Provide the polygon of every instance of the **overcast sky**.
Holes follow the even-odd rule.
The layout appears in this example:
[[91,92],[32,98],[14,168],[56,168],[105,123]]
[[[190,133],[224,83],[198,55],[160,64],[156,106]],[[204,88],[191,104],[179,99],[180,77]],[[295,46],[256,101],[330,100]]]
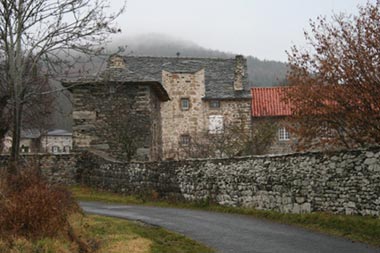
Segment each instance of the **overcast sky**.
[[[204,47],[238,54],[251,55],[264,59],[286,61],[287,57],[285,53],[293,44],[300,45],[304,44],[303,35],[303,30],[308,28],[308,19],[315,19],[318,15],[330,16],[334,13],[344,12],[349,13],[357,13],[357,4],[365,4],[368,0],[127,0],[127,8],[125,13],[118,19],[118,23],[127,37],[151,33],[165,34],[177,38],[192,41]],[[120,5],[121,0],[111,0],[114,8]],[[374,3],[377,0],[369,0]]]

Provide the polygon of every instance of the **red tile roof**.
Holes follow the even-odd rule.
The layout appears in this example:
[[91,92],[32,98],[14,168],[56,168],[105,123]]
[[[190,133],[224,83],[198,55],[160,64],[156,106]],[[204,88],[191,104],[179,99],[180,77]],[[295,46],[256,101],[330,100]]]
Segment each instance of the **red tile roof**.
[[284,102],[282,98],[285,93],[285,90],[289,87],[272,87],[268,88],[251,88],[252,100],[252,117],[277,116],[286,116],[291,115],[291,109],[289,104]]

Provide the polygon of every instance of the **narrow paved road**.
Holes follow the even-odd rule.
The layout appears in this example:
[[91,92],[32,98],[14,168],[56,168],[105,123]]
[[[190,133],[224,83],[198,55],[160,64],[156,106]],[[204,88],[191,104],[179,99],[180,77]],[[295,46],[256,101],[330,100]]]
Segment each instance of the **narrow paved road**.
[[85,212],[89,213],[141,221],[147,223],[160,226],[170,230],[178,232],[186,236],[203,243],[215,249],[219,252],[250,253],[376,253],[380,253],[380,249],[373,248],[359,243],[354,243],[348,240],[311,232],[298,228],[286,225],[274,223],[245,216],[183,209],[136,206],[109,204],[90,202],[81,202],[80,204]]

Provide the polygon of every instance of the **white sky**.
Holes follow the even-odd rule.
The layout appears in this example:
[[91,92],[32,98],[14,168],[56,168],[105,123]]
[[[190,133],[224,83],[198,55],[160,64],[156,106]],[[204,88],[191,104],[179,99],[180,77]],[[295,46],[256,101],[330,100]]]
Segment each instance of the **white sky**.
[[[180,39],[188,40],[196,43],[203,47],[240,54],[256,56],[262,59],[287,61],[285,52],[292,44],[304,45],[303,31],[308,28],[308,19],[315,19],[318,15],[330,16],[334,13],[344,12],[349,13],[356,13],[358,4],[365,4],[367,0],[127,0],[127,8],[123,16],[118,19],[118,23],[127,37],[151,33],[165,34]],[[111,0],[113,9],[120,5],[121,0]],[[372,2],[377,0],[368,0]]]

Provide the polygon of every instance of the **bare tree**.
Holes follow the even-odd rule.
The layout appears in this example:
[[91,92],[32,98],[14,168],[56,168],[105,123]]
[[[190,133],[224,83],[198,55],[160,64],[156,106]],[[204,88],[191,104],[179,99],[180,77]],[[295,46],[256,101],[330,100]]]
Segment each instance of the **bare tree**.
[[273,143],[274,142],[277,135],[278,125],[275,121],[269,120],[261,120],[261,121],[254,124],[253,123],[252,132],[252,140],[250,146],[250,151],[251,151],[253,155],[259,155],[266,154]]
[[110,138],[109,142],[112,147],[114,151],[114,155],[118,158],[124,159],[127,161],[131,161],[136,154],[139,144],[139,137],[144,134],[144,133],[139,124],[138,116],[137,118],[135,113],[130,113],[126,110],[127,104],[115,106],[108,119],[106,127],[110,129]]
[[18,161],[19,153],[20,132],[23,119],[23,109],[27,102],[34,97],[51,93],[51,90],[31,90],[29,84],[33,82],[33,70],[37,68],[50,77],[52,73],[69,67],[72,62],[78,59],[78,55],[72,52],[89,53],[94,54],[101,51],[110,33],[115,33],[119,31],[114,25],[114,20],[123,12],[125,4],[117,13],[107,13],[110,1],[98,0],[0,0],[0,59],[4,66],[4,72],[1,76],[0,82],[6,86],[10,93],[10,101],[12,113],[12,128],[13,140],[10,159],[14,162]]
[[6,93],[1,93],[0,98],[0,153],[2,152],[3,148],[3,144],[4,138],[9,129],[10,123],[10,115],[8,112],[7,103],[8,105],[9,95]]

